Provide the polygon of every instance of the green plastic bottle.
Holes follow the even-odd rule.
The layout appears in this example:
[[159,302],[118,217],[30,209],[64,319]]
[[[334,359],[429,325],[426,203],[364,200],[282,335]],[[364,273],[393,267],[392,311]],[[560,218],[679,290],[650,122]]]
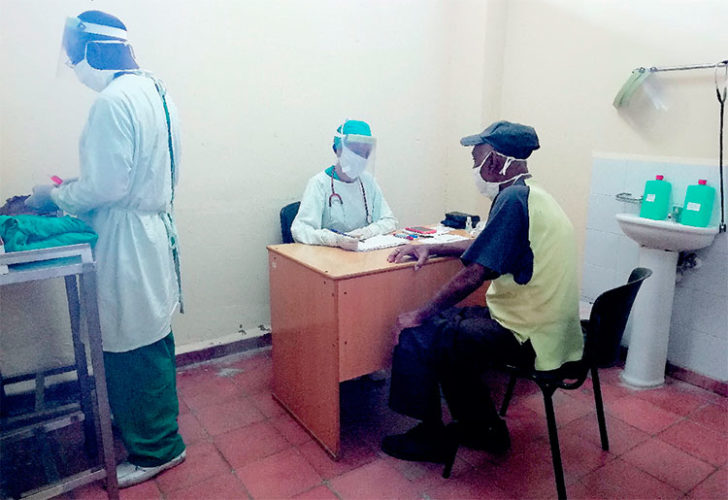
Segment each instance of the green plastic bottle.
[[715,193],[715,188],[708,186],[706,179],[700,179],[697,185],[689,185],[686,192],[685,201],[680,222],[685,225],[700,227],[707,227],[711,218]]
[[658,174],[655,180],[646,181],[640,212],[640,217],[658,220],[666,220],[671,202],[671,184],[664,180],[664,176]]

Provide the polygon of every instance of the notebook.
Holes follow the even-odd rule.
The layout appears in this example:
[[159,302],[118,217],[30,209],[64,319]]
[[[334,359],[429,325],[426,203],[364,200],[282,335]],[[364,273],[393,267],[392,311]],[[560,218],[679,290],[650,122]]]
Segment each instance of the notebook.
[[390,234],[386,235],[378,235],[359,242],[357,251],[367,251],[376,250],[393,247],[406,244],[408,241]]

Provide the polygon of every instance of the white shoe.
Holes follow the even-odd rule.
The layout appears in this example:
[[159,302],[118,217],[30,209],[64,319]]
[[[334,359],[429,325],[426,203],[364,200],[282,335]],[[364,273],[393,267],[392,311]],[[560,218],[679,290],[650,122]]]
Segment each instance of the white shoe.
[[166,463],[155,467],[146,467],[138,466],[126,461],[117,466],[117,479],[119,488],[126,488],[141,483],[150,479],[163,471],[171,468],[183,462],[186,457],[186,451],[182,451],[179,455]]

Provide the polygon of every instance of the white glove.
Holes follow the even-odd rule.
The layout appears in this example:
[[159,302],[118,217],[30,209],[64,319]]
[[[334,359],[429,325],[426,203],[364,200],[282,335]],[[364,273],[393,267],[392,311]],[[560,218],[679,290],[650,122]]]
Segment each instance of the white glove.
[[372,237],[380,233],[370,225],[350,231],[347,234],[351,236],[360,240],[364,240]]
[[58,210],[58,206],[53,201],[50,196],[51,191],[55,186],[48,184],[43,184],[34,186],[30,197],[25,200],[25,204],[30,207],[43,212]]
[[337,246],[343,249],[351,251],[357,251],[358,247],[359,240],[356,238],[337,234],[336,245]]
[[359,240],[342,233],[332,231],[328,229],[324,229],[321,234],[322,244],[333,247],[340,247],[340,248],[352,251],[357,251]]

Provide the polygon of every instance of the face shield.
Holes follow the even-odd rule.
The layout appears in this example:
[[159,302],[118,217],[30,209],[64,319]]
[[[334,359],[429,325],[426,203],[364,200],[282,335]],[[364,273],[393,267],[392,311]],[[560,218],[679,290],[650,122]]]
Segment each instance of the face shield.
[[343,173],[352,179],[356,179],[366,170],[372,175],[374,175],[376,144],[376,138],[369,136],[354,134],[339,134],[341,151],[339,158],[339,162]]
[[137,69],[132,47],[127,43],[127,33],[125,29],[82,21],[77,17],[68,17],[65,24],[57,71],[58,76],[71,73],[64,68],[73,68],[85,59],[92,68],[103,70]]

